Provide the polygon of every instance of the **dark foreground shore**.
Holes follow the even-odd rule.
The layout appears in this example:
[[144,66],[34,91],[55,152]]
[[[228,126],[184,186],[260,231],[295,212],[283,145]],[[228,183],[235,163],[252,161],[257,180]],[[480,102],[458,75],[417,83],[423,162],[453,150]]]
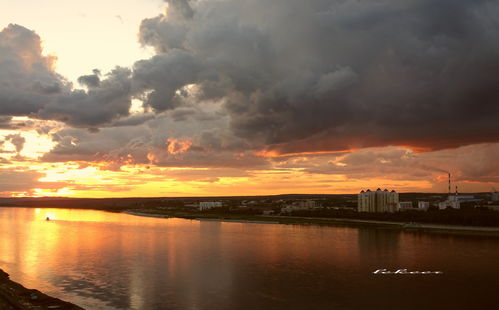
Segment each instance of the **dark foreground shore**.
[[51,297],[36,290],[32,289],[28,289],[17,283],[10,280],[9,275],[0,269],[0,310],[46,310],[50,309],[67,310],[82,310],[84,309],[68,302],[63,301],[59,299]]

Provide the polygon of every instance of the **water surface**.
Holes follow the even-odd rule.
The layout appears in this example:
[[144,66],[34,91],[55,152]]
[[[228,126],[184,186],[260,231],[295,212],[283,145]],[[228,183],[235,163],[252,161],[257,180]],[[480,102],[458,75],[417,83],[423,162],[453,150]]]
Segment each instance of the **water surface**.
[[[77,304],[89,310],[126,309],[342,309],[494,309],[497,305],[496,298],[499,285],[499,238],[413,233],[383,229],[216,222],[150,218],[87,210],[11,208],[0,208],[0,267],[9,273],[12,279],[28,287],[42,290],[48,294]],[[443,271],[444,275],[372,275],[377,268]],[[47,215],[54,220],[45,221]]]

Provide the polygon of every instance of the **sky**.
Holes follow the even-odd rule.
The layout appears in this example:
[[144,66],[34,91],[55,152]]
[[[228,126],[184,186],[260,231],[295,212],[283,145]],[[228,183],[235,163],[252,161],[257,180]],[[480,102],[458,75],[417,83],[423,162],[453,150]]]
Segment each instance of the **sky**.
[[499,188],[499,68],[499,0],[252,0],[140,0],[74,2],[58,0],[34,1],[0,1],[0,197],[51,196],[86,197],[143,197],[261,195],[295,193],[325,194],[356,193],[363,189],[389,188],[402,192],[447,192],[447,172],[461,192],[481,192]]

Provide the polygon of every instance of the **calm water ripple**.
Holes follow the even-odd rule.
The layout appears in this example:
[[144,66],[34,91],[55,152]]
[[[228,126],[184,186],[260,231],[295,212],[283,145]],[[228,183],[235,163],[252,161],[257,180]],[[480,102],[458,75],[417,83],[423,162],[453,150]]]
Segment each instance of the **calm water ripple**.
[[[12,279],[30,288],[36,288],[56,297],[70,301],[90,310],[127,309],[145,310],[172,309],[399,309],[494,309],[497,305],[496,298],[499,285],[499,238],[474,237],[401,232],[390,230],[266,224],[234,223],[151,218],[89,210],[0,208],[0,267],[11,274]],[[372,275],[373,271],[379,268],[442,271],[444,275]],[[47,215],[54,220],[45,221]]]

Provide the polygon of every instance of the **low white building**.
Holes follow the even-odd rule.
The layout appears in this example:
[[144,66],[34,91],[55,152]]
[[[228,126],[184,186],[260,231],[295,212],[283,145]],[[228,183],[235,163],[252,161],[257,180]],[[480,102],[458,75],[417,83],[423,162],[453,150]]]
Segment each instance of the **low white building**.
[[218,201],[205,201],[199,203],[199,210],[205,210],[214,208],[221,207],[223,206],[222,202]]
[[430,205],[430,203],[426,201],[418,201],[418,209],[428,210]]
[[308,207],[302,207],[295,205],[288,205],[288,206],[281,208],[281,213],[290,213],[294,211],[306,210],[310,210],[309,209]]
[[308,207],[306,208],[312,209],[317,207],[317,205],[316,201],[312,200],[303,200],[299,202],[299,205],[303,207]]
[[291,204],[281,208],[281,213],[290,213],[294,211],[309,210],[316,208],[316,202],[313,200],[299,200],[301,201],[296,201]]
[[449,195],[447,199],[447,200],[438,203],[438,206],[441,211],[442,210],[449,208],[458,209],[460,209],[460,204],[459,197],[456,195]]
[[400,209],[412,209],[413,207],[413,203],[410,201],[405,201],[403,202],[399,202]]

